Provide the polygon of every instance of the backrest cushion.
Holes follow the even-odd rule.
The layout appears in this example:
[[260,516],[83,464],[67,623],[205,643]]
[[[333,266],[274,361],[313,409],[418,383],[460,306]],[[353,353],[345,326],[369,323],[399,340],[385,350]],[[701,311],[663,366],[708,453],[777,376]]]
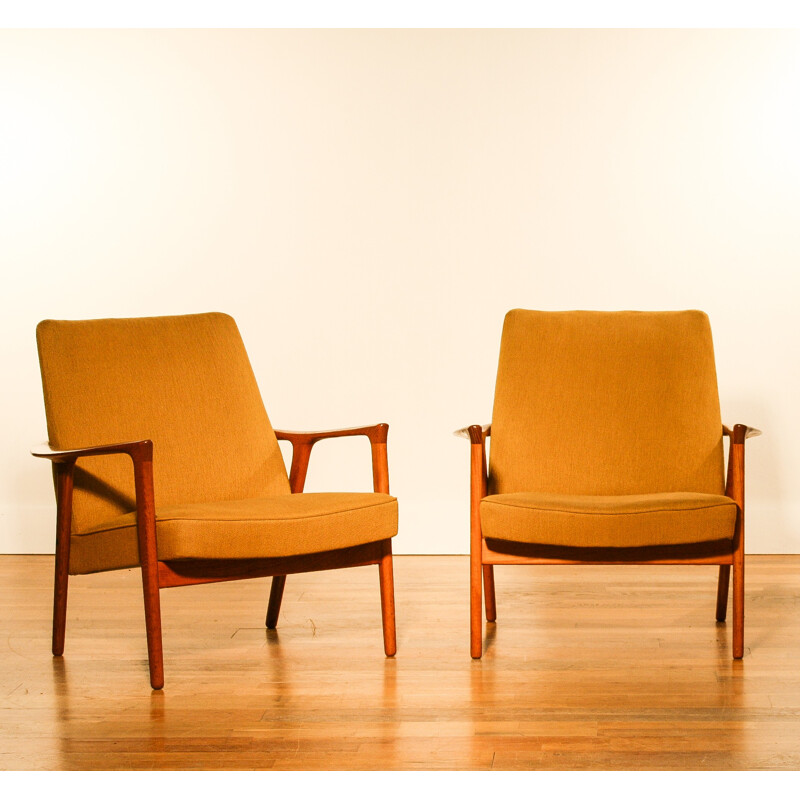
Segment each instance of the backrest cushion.
[[707,316],[701,311],[657,312],[604,312],[586,311],[552,312],[513,310],[505,318],[498,369],[490,446],[490,493],[541,492],[564,494],[608,495],[687,491],[724,494],[722,431],[711,331]]
[[[156,505],[239,499],[289,493],[288,477],[277,441],[265,411],[250,364],[234,320],[225,314],[211,313],[181,316],[80,321],[43,321],[36,327],[50,445],[59,449],[150,439],[154,442],[154,480]],[[135,509],[132,466],[128,456],[116,455],[79,459],[75,479],[73,532],[80,532],[106,519]]]

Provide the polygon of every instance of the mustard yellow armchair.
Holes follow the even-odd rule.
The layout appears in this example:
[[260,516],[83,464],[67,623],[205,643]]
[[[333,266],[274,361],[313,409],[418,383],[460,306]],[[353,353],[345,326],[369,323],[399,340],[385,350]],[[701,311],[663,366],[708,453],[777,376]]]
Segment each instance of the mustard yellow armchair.
[[[731,566],[733,570],[733,658],[744,656],[744,440],[761,432],[743,425],[722,426],[710,325],[701,311],[659,312],[547,312],[513,309],[506,316],[502,335],[492,422],[455,431],[471,442],[471,656],[482,657],[481,588],[488,622],[496,621],[496,606],[493,567],[497,564],[718,564],[717,620],[725,621]],[[727,481],[724,470],[723,435],[730,438]],[[487,472],[486,442],[492,436]]]
[[[141,566],[151,686],[157,690],[164,684],[159,592],[161,588],[273,575],[266,622],[269,628],[276,626],[286,574],[368,564],[378,564],[385,655],[394,656],[396,647],[391,539],[397,532],[397,500],[389,495],[386,424],[309,434],[272,429],[234,319],[221,313],[168,317],[40,322],[37,333],[49,442],[32,453],[54,463],[57,506],[53,641],[53,655],[64,654],[68,576]],[[365,435],[371,443],[374,493],[302,493],[311,449],[322,438]],[[290,440],[294,451],[288,477],[277,439]]]

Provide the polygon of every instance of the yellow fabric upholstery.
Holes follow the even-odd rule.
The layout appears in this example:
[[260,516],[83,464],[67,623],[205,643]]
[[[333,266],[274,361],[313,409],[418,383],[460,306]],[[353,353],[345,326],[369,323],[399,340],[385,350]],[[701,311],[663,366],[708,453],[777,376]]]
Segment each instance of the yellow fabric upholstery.
[[732,539],[736,520],[737,505],[727,496],[685,492],[613,496],[564,495],[537,493],[515,493],[489,496],[482,500],[480,509],[483,537],[529,544],[586,547],[636,547],[698,543]]
[[[60,449],[151,439],[154,447],[153,463],[159,557],[164,558],[245,558],[253,556],[299,555],[384,539],[396,534],[396,501],[385,494],[357,494],[292,496],[279,445],[266,413],[242,340],[232,317],[213,313],[184,316],[80,321],[44,321],[36,328],[50,445]],[[125,454],[80,459],[76,465],[70,572],[78,573],[138,565],[138,553],[134,523],[135,499],[132,464]]]
[[661,312],[549,312],[514,310],[506,315],[501,345],[491,434],[488,495],[479,506],[483,537],[531,544],[573,547],[612,548],[691,544],[733,540],[738,507],[724,495],[722,432],[711,332],[707,316],[699,311]]
[[724,494],[722,431],[711,333],[707,316],[699,311],[661,312],[550,312],[515,310],[506,315],[501,346],[492,423],[489,472],[489,494],[528,492],[573,495],[628,495],[685,492]]
[[[196,558],[211,559],[239,559],[277,557],[308,554],[358,545],[393,537],[397,531],[398,506],[394,497],[378,493],[316,493],[281,495],[265,498],[158,507],[156,511],[156,525],[159,560]],[[108,520],[72,538],[71,569],[72,573],[87,573],[112,568],[130,567],[139,564],[135,512]]]

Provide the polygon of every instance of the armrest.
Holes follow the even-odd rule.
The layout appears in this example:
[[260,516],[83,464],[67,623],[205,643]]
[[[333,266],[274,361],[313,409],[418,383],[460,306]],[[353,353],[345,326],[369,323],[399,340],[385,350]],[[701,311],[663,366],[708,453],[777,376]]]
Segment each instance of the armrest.
[[152,458],[153,447],[151,439],[128,442],[93,446],[64,450],[57,450],[51,447],[47,442],[32,448],[31,453],[34,457],[44,458],[56,463],[64,463],[73,462],[81,457],[114,454],[120,453],[127,454],[135,460],[143,458],[148,459]]
[[[136,508],[138,548],[146,594],[158,593],[157,572],[157,545],[155,523],[155,507],[153,473],[153,440],[146,440],[92,446],[63,450],[52,449],[47,442],[34,448],[30,451],[35,457],[47,459],[53,463],[56,474],[57,512],[57,558],[69,562],[72,499],[73,495],[73,475],[77,459],[83,457],[116,454],[127,454],[132,459]],[[150,647],[150,636],[148,632],[148,650]]]
[[731,431],[731,429],[724,425],[723,426],[723,435],[731,437],[731,442],[739,444],[744,442],[745,439],[762,435],[762,431],[758,429],[741,424],[736,424]]
[[368,437],[372,443],[386,443],[388,434],[388,424],[381,423],[373,425],[323,431],[308,432],[279,430],[274,430],[276,437],[280,440],[287,440],[294,444],[308,444],[312,445],[323,439],[363,435]]
[[730,437],[727,478],[725,494],[734,500],[743,512],[744,506],[745,464],[745,442],[747,438],[763,435],[760,430],[741,424],[737,424],[731,429],[723,425],[723,435]]
[[373,487],[375,492],[389,493],[388,461],[387,452],[388,424],[381,423],[373,425],[324,431],[306,432],[274,430],[277,439],[289,441],[292,445],[292,460],[289,477],[291,492],[300,494],[304,487],[311,450],[317,442],[325,439],[352,436],[367,436],[370,441],[372,455]]
[[491,435],[491,424],[474,425],[459,429],[453,432],[454,436],[468,439],[474,444],[478,444],[484,442],[485,438]]

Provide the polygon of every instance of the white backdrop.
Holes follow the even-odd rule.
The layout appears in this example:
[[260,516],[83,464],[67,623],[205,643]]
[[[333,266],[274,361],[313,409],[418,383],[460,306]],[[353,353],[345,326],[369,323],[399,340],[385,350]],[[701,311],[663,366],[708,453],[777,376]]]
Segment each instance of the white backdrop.
[[[46,436],[33,328],[39,320],[227,311],[239,322],[273,425],[305,430],[388,421],[391,489],[401,499],[397,553],[462,553],[468,548],[468,444],[451,436],[453,428],[490,419],[502,316],[509,309],[704,309],[714,331],[724,421],[761,427],[766,436],[748,443],[748,552],[800,552],[799,341],[797,317],[800,235],[800,32],[748,30],[353,30],[62,31],[0,31],[0,265],[4,279],[0,320],[5,385],[0,450],[0,553],[52,552],[54,503],[48,466],[28,456],[28,448]],[[367,490],[371,484],[367,440],[319,444],[306,483],[309,490]]]

